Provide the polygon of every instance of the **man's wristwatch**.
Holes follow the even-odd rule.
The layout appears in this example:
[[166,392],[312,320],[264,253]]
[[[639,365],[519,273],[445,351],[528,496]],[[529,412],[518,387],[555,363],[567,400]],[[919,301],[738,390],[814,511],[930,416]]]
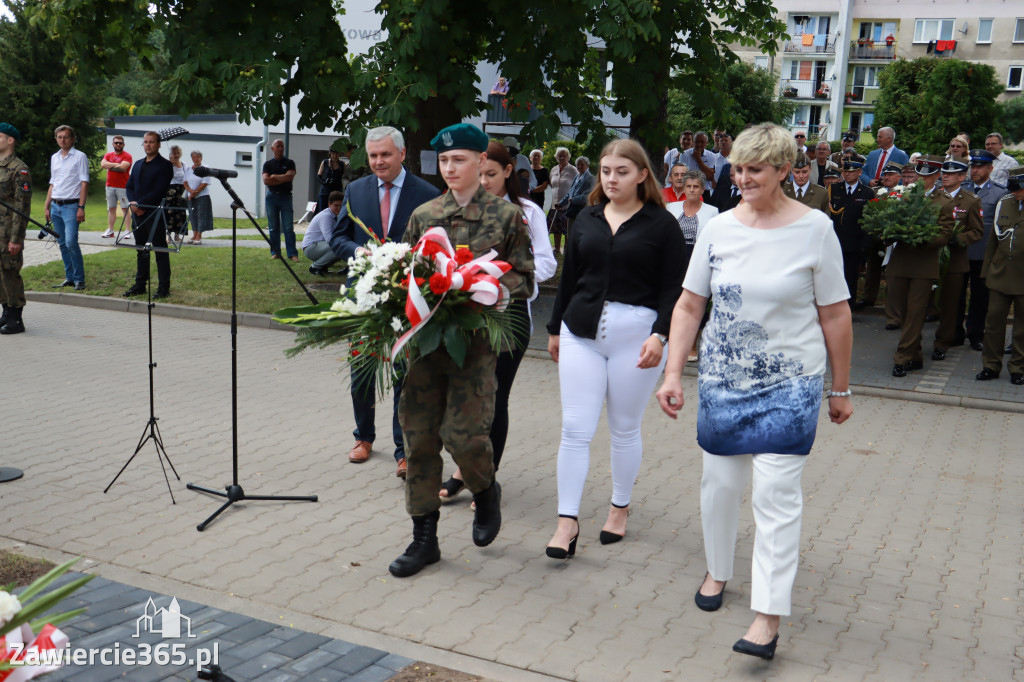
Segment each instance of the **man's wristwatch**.
[[666,335],[657,333],[652,334],[657,338],[663,347],[667,344],[668,338]]

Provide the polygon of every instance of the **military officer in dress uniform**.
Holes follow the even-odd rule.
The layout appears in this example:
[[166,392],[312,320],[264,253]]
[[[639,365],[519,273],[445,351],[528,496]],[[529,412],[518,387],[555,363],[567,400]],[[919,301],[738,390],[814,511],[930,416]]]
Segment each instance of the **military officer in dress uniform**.
[[842,134],[841,143],[841,150],[834,153],[830,156],[830,161],[838,167],[841,167],[845,157],[854,152],[848,152],[848,150],[854,150],[857,140],[857,136],[850,132]]
[[894,367],[892,373],[894,377],[905,377],[908,371],[924,368],[921,345],[922,330],[928,305],[932,297],[932,284],[940,276],[939,257],[940,249],[949,242],[953,234],[953,199],[936,184],[945,157],[933,155],[922,155],[916,161],[916,170],[930,198],[938,204],[940,233],[928,243],[915,246],[895,244],[886,268],[887,280],[887,297],[892,299],[891,304],[894,313],[902,324],[899,344],[894,355]]
[[982,273],[989,291],[989,300],[982,354],[983,370],[975,376],[978,381],[998,378],[1001,368],[1007,318],[1011,303],[1015,310],[1011,344],[1012,352],[1008,365],[1011,384],[1024,386],[1024,239],[1017,240],[1017,236],[1024,238],[1024,171],[1012,171],[1006,184],[1009,192],[1000,199],[995,209],[993,231],[987,243]]
[[938,361],[943,360],[949,347],[962,344],[966,336],[963,324],[964,318],[959,304],[960,296],[969,267],[967,248],[982,239],[984,230],[981,213],[982,209],[980,198],[961,186],[967,175],[968,165],[964,161],[951,159],[944,162],[941,172],[942,189],[953,198],[952,210],[954,221],[954,234],[949,243],[949,258],[945,274],[940,283],[940,318],[933,349],[932,359]]
[[[993,171],[995,156],[984,148],[970,151],[970,178],[963,185],[981,200],[984,235],[981,240],[969,246],[967,250],[970,271],[961,291],[958,315],[963,316],[966,308],[966,335],[972,349],[978,351],[983,349],[984,328],[988,304],[988,290],[984,279],[981,274],[987,242],[992,232],[995,207],[1001,197],[1006,194],[1006,187],[993,181],[990,177]],[[968,307],[967,291],[969,285],[970,291],[970,298]]]
[[[873,237],[865,237],[865,281],[863,298],[856,301],[853,308],[858,310],[876,305],[882,273],[885,246],[880,239]],[[885,194],[900,184],[903,165],[893,162],[887,162],[880,174],[881,186],[875,190],[877,194]]]
[[[495,479],[490,432],[493,419],[496,385],[495,371],[497,355],[479,333],[470,343],[460,367],[443,347],[409,363],[399,406],[399,418],[405,440],[407,464],[406,507],[413,520],[413,541],[404,552],[388,568],[395,577],[410,577],[441,558],[436,532],[441,501],[437,493],[442,483],[441,445],[450,451],[476,504],[472,535],[475,545],[490,545],[500,529],[500,486]],[[438,168],[450,191],[417,208],[410,218],[403,240],[414,245],[430,227],[443,227],[454,247],[467,246],[475,258],[496,250],[496,258],[513,266],[500,280],[514,298],[528,298],[533,292],[533,259],[528,228],[520,207],[484,191],[478,178],[486,157],[489,137],[476,126],[462,123],[442,129],[430,143],[438,153]]]
[[[27,219],[0,205],[0,290],[3,314],[0,318],[0,334],[23,333],[25,329],[22,318],[22,312],[26,302],[23,283],[20,273],[23,262],[23,250]],[[4,122],[0,124],[0,199],[25,215],[31,212],[31,178],[27,165],[15,155],[15,148],[21,133],[11,124]]]
[[828,193],[824,187],[810,182],[811,164],[806,155],[798,155],[797,159],[792,168],[792,182],[784,183],[784,193],[787,197],[795,199],[808,206],[819,210],[828,215]]
[[856,299],[857,286],[860,266],[863,260],[864,236],[859,224],[865,205],[875,196],[873,191],[859,181],[865,158],[855,155],[845,159],[842,168],[843,183],[837,183],[829,187],[829,210],[842,250],[845,279],[850,292],[851,307]]

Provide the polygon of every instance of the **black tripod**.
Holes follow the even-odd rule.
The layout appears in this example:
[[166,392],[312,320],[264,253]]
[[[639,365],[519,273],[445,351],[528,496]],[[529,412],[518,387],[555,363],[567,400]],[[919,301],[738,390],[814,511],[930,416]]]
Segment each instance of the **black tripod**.
[[[150,415],[142,436],[134,452],[118,473],[102,492],[107,493],[112,486],[143,447],[148,440],[153,440],[173,504],[176,504],[170,484],[164,459],[178,480],[181,480],[165,450],[155,414],[154,383],[154,370],[157,366],[153,358],[153,344],[152,311],[155,305],[152,301],[152,266],[149,272],[147,284],[147,305],[149,362],[148,366],[149,376],[149,393]],[[145,252],[147,260],[154,249],[151,236],[149,241],[142,247],[137,249]]]
[[[259,496],[247,495],[239,484],[238,469],[238,428],[237,405],[238,401],[237,378],[237,325],[236,302],[237,274],[237,211],[242,210],[267,242],[270,241],[252,215],[246,210],[242,201],[228,183],[224,177],[219,177],[222,185],[232,199],[232,302],[230,331],[231,341],[232,436],[232,483],[222,491],[188,483],[186,488],[227,499],[212,515],[197,526],[197,530],[201,532],[232,504],[246,500],[267,501],[301,501],[318,502],[318,496]],[[299,284],[314,306],[318,301],[299,279],[283,257],[281,261]]]

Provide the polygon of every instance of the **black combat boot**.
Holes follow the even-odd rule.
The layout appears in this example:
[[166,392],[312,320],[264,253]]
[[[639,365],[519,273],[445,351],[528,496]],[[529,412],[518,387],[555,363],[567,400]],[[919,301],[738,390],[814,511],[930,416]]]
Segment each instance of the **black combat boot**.
[[474,493],[474,500],[476,507],[472,531],[472,537],[475,544],[481,547],[489,545],[496,537],[500,529],[501,523],[501,512],[500,508],[501,488],[497,481],[493,480],[489,488],[479,493]]
[[13,334],[25,332],[25,328],[22,321],[22,313],[23,307],[14,307],[12,306],[8,309],[6,322],[0,329],[0,334]]
[[8,318],[10,308],[5,302],[2,306],[2,316],[0,316],[0,327],[2,327],[6,322]]
[[423,516],[413,516],[413,540],[402,555],[392,562],[389,567],[390,573],[397,577],[409,577],[419,572],[426,566],[440,561],[440,553],[437,535],[437,526],[439,518],[439,510]]

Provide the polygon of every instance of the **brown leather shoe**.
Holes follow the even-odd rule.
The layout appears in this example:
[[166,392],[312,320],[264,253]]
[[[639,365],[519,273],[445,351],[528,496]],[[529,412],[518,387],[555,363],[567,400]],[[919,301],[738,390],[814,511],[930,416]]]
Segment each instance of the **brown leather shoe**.
[[349,460],[353,463],[363,463],[369,459],[372,448],[371,443],[362,440],[358,440],[350,451],[349,454]]
[[406,479],[407,471],[407,463],[405,458],[400,458],[397,463],[397,467],[396,476],[404,480]]

